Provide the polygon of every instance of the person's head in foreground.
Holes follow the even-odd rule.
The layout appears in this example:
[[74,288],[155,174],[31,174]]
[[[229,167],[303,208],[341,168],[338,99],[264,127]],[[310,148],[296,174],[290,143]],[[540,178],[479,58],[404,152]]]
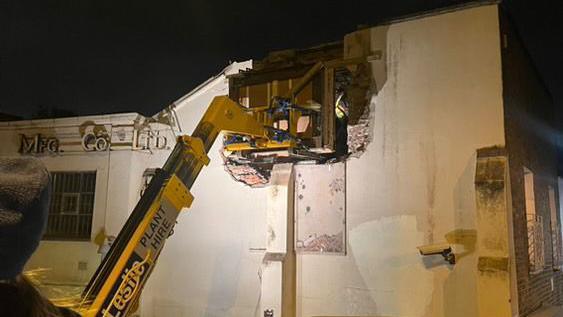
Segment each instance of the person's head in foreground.
[[50,194],[50,180],[48,172],[40,160],[33,158],[0,158],[0,317],[21,317],[68,316],[69,312],[60,310],[43,297],[22,274],[24,266],[37,247],[44,231],[48,213]]

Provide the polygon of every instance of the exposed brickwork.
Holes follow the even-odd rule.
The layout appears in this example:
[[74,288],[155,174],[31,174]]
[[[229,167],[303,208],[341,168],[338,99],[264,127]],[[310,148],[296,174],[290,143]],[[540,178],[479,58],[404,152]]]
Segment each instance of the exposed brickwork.
[[[506,148],[508,152],[511,189],[517,284],[519,300],[518,304],[520,316],[526,316],[543,305],[563,303],[563,277],[561,272],[553,270],[550,214],[548,195],[548,186],[552,186],[557,192],[557,162],[554,144],[550,132],[552,128],[550,122],[553,117],[553,106],[551,98],[541,81],[523,45],[506,16],[501,14],[501,30],[504,108],[505,116]],[[529,274],[527,226],[525,205],[523,167],[530,169],[534,174],[534,189],[537,215],[543,216],[545,244],[545,269],[536,274]],[[552,292],[551,281],[553,277],[555,288]]]

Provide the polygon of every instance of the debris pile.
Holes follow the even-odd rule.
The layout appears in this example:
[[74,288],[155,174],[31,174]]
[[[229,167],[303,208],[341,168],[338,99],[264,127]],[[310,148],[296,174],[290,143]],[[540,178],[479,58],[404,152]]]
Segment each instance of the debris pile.
[[370,115],[370,108],[371,107],[367,106],[356,124],[352,125],[348,125],[347,129],[348,133],[347,141],[349,156],[359,158],[367,148],[367,145],[371,142],[370,123],[371,120]]
[[304,241],[302,246],[301,251],[308,252],[325,252],[338,253],[343,252],[342,248],[343,244],[343,233],[337,233],[339,234],[331,235],[323,234],[317,237],[312,238]]
[[271,174],[271,169],[261,167],[251,163],[242,164],[235,161],[229,158],[224,158],[225,168],[230,175],[237,181],[245,184],[252,187],[259,187],[267,185],[269,181]]

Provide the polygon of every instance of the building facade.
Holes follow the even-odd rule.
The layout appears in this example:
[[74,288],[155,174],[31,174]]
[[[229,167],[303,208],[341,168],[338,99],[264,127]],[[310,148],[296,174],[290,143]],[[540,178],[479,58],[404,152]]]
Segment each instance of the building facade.
[[[221,141],[209,151],[210,162],[191,189],[195,199],[191,208],[180,217],[142,294],[140,316],[261,316],[270,308],[276,316],[446,316],[527,316],[542,306],[563,303],[563,280],[561,276],[561,218],[552,116],[553,104],[509,20],[496,2],[480,2],[397,20],[348,34],[344,38],[344,54],[355,55],[348,51],[350,41],[369,41],[370,73],[376,83],[370,92],[363,151],[323,170],[302,163],[275,167],[269,185],[255,189],[235,180],[225,167]],[[90,242],[103,227],[107,235],[116,235],[135,204],[153,168],[162,166],[176,135],[191,133],[214,96],[229,94],[229,76],[252,67],[252,62],[235,63],[150,119],[133,114],[0,123],[0,138],[5,143],[0,155],[38,155],[54,175],[56,212],[46,237],[28,266],[52,268],[52,282],[84,283],[100,261],[96,246]],[[338,214],[344,247],[337,252],[299,252],[303,216],[318,215],[312,223],[321,226]],[[435,248],[453,251],[455,263],[440,254],[424,255]],[[344,205],[334,210],[326,205],[337,197]],[[83,227],[80,218],[91,217],[90,226]],[[326,182],[332,184],[325,192],[305,189],[326,188]],[[66,190],[74,180],[79,184],[73,191]],[[66,226],[74,228],[71,240]]]
[[7,156],[27,155],[39,157],[46,165],[52,176],[53,190],[48,223],[44,239],[28,264],[28,269],[47,268],[45,284],[80,285],[86,283],[100,262],[99,246],[92,243],[94,237],[102,231],[109,235],[115,236],[139,198],[145,182],[150,176],[150,166],[159,167],[175,143],[175,137],[169,126],[153,122],[135,113],[39,120],[0,122],[0,136],[3,144],[0,155]]
[[[299,246],[295,237],[289,237],[294,220],[299,227],[299,206],[292,203],[300,199],[296,171],[308,167],[296,166],[285,186],[272,181],[271,187],[249,190],[228,178],[217,153],[222,147],[217,144],[211,152],[210,174],[202,173],[194,205],[190,212],[193,222],[178,223],[177,235],[184,237],[170,242],[145,292],[144,311],[150,315],[166,312],[170,315],[241,316],[258,315],[268,308],[287,316],[526,316],[542,306],[561,303],[560,259],[561,245],[560,215],[551,113],[553,105],[521,42],[502,9],[495,2],[481,2],[397,20],[344,36],[344,55],[350,41],[369,41],[372,77],[376,80],[369,104],[368,146],[361,153],[345,160],[345,254],[294,252]],[[188,105],[180,110],[193,120],[188,126],[192,129],[214,93],[207,93],[186,101]],[[456,256],[456,264],[450,264],[439,255],[421,256],[418,246],[450,246]],[[239,217],[224,213],[225,204],[216,200],[216,191],[204,190],[209,185],[228,196],[229,210],[237,210]],[[177,272],[173,268],[180,263],[188,267],[194,257],[207,264],[205,268]],[[308,209],[322,208],[329,196],[321,196]],[[322,188],[321,182],[310,178],[306,187]],[[285,255],[281,265],[269,256],[279,252]],[[199,223],[212,225],[214,237],[210,237]],[[280,222],[280,212],[290,215]],[[174,283],[178,280],[190,281],[187,285]],[[290,199],[279,199],[280,192]]]

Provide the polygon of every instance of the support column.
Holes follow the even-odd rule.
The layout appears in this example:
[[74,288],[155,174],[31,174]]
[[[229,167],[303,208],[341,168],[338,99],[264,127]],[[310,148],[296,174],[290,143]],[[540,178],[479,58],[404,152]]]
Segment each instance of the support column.
[[506,154],[504,148],[492,147],[477,150],[477,159],[475,181],[476,204],[477,210],[477,228],[478,232],[477,247],[479,256],[478,261],[477,283],[478,287],[478,306],[479,316],[486,317],[490,316],[507,317],[511,316],[511,303],[509,247],[509,233],[508,225],[510,217],[506,214],[512,210],[507,207],[507,186],[506,181],[508,177]]
[[296,312],[295,296],[296,292],[296,259],[293,241],[294,237],[293,192],[292,164],[282,164],[274,166],[268,190],[266,209],[267,217],[267,244],[262,269],[262,293],[260,314],[272,309],[275,317],[294,317]]

